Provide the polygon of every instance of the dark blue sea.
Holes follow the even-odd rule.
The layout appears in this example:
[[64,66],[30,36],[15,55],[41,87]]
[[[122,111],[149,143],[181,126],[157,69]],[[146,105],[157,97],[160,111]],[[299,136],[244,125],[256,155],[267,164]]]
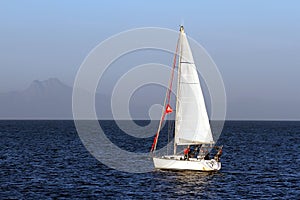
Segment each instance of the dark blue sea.
[[[153,170],[145,173],[130,173],[109,168],[92,156],[83,144],[78,135],[73,121],[0,121],[0,199],[79,199],[83,198],[102,199],[300,199],[300,122],[258,121],[227,121],[218,143],[223,145],[222,167],[221,171],[212,173],[202,172],[186,172]],[[114,144],[127,151],[149,152],[154,137],[144,138],[133,138],[121,132],[114,121],[100,121],[106,135]],[[162,136],[161,142],[166,141],[166,137]]]

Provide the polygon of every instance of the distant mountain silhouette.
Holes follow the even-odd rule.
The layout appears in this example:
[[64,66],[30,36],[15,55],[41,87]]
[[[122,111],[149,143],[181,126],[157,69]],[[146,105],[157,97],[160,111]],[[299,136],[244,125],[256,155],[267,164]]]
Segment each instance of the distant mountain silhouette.
[[5,93],[0,94],[0,119],[37,119],[68,118],[72,118],[72,88],[66,85],[59,80],[55,78],[50,78],[50,79],[43,81],[36,80],[32,82],[28,88],[22,91],[17,91]]
[[[32,82],[28,88],[24,90],[4,93],[0,93],[0,119],[73,119],[72,108],[72,87],[65,84],[56,78],[51,78],[43,81],[36,80]],[[157,100],[157,96],[163,97],[165,91],[158,93],[154,90],[151,91],[157,95],[152,95],[145,98],[143,93],[138,95],[131,99],[130,110],[133,118],[138,119],[148,119],[148,111],[153,103],[159,103],[163,101],[163,99]],[[110,97],[97,93],[95,95],[96,104],[95,106],[98,119],[113,119],[111,112],[111,102]],[[81,91],[83,96],[88,95],[87,91]]]

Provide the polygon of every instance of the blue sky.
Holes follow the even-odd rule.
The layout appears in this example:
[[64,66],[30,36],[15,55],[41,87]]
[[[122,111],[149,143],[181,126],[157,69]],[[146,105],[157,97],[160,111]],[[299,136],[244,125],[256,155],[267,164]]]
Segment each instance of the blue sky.
[[269,119],[300,119],[300,96],[299,91],[300,81],[299,77],[300,71],[300,1],[253,0],[204,1],[161,1],[155,0],[146,2],[140,1],[36,1],[24,1],[2,0],[0,4],[0,92],[22,89],[26,88],[32,80],[38,79],[43,80],[53,76],[72,86],[77,71],[85,56],[99,43],[110,36],[132,28],[151,26],[178,29],[178,24],[183,23],[189,35],[205,47],[216,63],[223,77],[227,93],[229,111],[228,115],[232,118]]

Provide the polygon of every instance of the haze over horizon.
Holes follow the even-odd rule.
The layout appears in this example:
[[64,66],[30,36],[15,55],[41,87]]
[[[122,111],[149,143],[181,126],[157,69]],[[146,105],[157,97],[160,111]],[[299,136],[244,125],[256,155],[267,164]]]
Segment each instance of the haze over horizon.
[[[23,1],[11,1],[5,0],[0,2],[0,22],[1,26],[0,49],[0,93],[24,90],[35,80],[46,80],[53,76],[72,87],[77,71],[84,59],[93,48],[101,42],[111,36],[130,29],[142,27],[159,27],[172,29],[177,31],[180,23],[185,26],[187,34],[205,47],[220,70],[226,89],[228,109],[227,119],[257,119],[300,120],[300,98],[299,89],[300,59],[298,55],[300,51],[300,2],[291,0],[285,1],[269,0],[265,1],[253,0],[242,1],[230,0],[225,2],[209,1],[194,1],[184,4],[180,1],[161,1],[142,2],[134,0],[126,2],[118,1],[93,1],[89,2],[81,1],[48,1],[44,2],[35,0]],[[169,58],[161,58],[163,63],[169,63]]]

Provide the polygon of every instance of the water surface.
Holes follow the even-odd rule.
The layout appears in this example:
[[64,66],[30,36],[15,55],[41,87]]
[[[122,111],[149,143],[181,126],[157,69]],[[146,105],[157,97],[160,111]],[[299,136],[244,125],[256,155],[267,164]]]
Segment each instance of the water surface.
[[[108,168],[96,159],[86,150],[78,136],[73,121],[0,121],[0,186],[0,199],[13,198],[21,199],[76,198],[137,199],[141,198],[148,199],[168,198],[183,199],[252,199],[256,198],[265,199],[297,199],[300,195],[299,187],[300,179],[299,165],[300,161],[299,151],[300,143],[300,122],[266,122],[244,121],[232,121],[226,122],[223,132],[218,142],[224,145],[222,160],[222,170],[216,173],[194,172],[159,171],[154,170],[147,173],[127,173]],[[150,149],[153,138],[140,139],[129,136],[121,132],[113,121],[102,121],[106,134],[110,140],[124,150],[135,152],[146,152]],[[166,136],[162,136],[162,143],[167,141]]]

